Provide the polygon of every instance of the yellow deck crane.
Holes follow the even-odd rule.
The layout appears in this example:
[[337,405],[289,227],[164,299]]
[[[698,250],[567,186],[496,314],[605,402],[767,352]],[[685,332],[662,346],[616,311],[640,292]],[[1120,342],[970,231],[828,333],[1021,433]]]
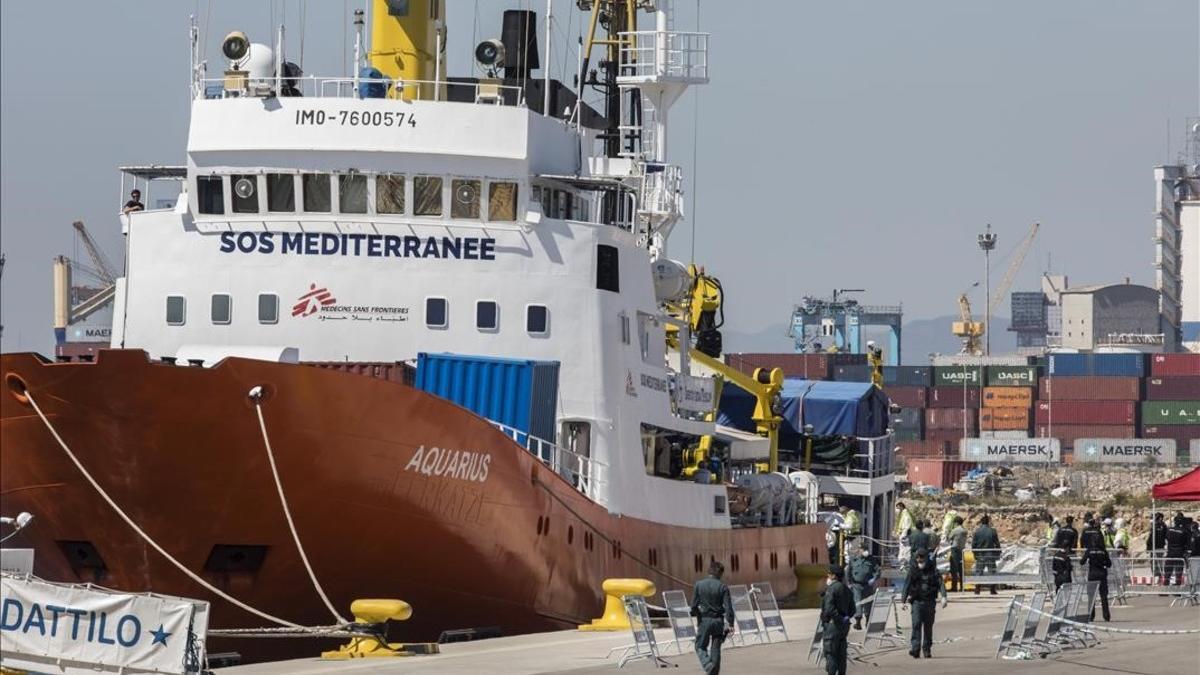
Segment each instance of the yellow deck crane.
[[[986,306],[985,321],[975,321],[972,316],[972,309],[968,295],[964,292],[958,297],[959,320],[952,323],[952,333],[961,339],[963,344],[960,354],[979,355],[983,353],[982,340],[988,328],[986,321],[1002,304],[1024,260],[1032,246],[1033,242],[1040,227],[1040,223],[1034,223],[1025,237],[1014,251],[1013,257],[1000,283],[989,298],[985,298]],[[972,287],[979,286],[977,281]]]

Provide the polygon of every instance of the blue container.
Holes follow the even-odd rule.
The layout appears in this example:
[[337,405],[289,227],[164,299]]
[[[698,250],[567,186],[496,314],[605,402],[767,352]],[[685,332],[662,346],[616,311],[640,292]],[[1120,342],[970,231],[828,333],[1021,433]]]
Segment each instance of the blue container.
[[1144,355],[1136,353],[1126,354],[1052,354],[1047,356],[1046,374],[1051,377],[1058,376],[1144,377],[1145,373],[1145,362]]
[[485,418],[547,441],[555,443],[559,368],[559,362],[526,360],[442,353],[418,353],[415,387],[449,400]]
[[884,366],[883,371],[883,380],[885,385],[923,387],[932,386],[932,368],[927,366]]
[[867,365],[841,365],[833,368],[833,380],[843,382],[870,382],[872,374],[872,367]]

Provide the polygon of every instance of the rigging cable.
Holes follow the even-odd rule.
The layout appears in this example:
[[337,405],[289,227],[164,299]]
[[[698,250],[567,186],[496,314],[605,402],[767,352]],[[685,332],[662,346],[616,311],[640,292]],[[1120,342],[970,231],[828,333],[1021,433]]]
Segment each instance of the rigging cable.
[[[689,217],[691,228],[691,263],[695,265],[696,253],[696,225],[697,215],[696,204],[698,189],[698,139],[700,96],[700,90],[697,86],[694,90],[692,168],[691,205]],[[696,0],[696,33],[700,32],[700,0]],[[723,322],[723,305],[722,307],[722,324]]]
[[189,569],[166,551],[131,519],[116,503],[89,473],[65,442],[40,408],[31,392],[26,389],[23,394],[56,441],[83,476],[113,510],[128,525],[151,547],[161,554],[168,561],[192,580],[210,592],[238,607],[254,615],[277,624],[295,629],[304,629],[300,625],[272,615],[257,609],[237,599],[211,584]]
[[254,386],[249,393],[249,397],[254,404],[272,474],[283,511],[294,542],[304,566],[315,589],[328,610],[335,619],[343,624],[348,623],[346,619],[340,616],[329,599],[318,580],[309,561],[296,529],[282,485],[275,459],[266,428],[265,421],[261,405],[263,398],[263,390],[261,386]]

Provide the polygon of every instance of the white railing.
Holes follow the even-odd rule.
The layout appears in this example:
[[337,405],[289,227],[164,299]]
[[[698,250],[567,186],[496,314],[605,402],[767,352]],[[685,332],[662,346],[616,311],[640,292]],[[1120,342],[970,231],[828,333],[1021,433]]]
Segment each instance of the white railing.
[[385,99],[462,100],[466,98],[475,103],[524,107],[526,103],[523,87],[487,82],[458,82],[419,80],[393,80],[386,78],[368,78],[303,76],[288,77],[248,78],[243,88],[226,89],[226,78],[199,78],[194,82],[193,97],[197,99],[215,99],[257,96],[281,95],[285,87],[293,89],[296,96],[308,98],[368,98],[359,96],[359,87],[375,85],[382,88],[386,95],[368,97]]
[[488,421],[535,456],[583,494],[593,500],[598,500],[601,487],[606,483],[603,472],[607,465],[593,458],[583,456],[553,443],[493,420]]
[[641,187],[641,209],[644,214],[667,218],[679,215],[679,194],[682,183],[682,172],[680,166],[665,164],[647,164]]
[[618,79],[629,78],[643,81],[658,80],[670,80],[696,82],[708,81],[707,64],[708,33],[661,31],[621,32],[620,67]]

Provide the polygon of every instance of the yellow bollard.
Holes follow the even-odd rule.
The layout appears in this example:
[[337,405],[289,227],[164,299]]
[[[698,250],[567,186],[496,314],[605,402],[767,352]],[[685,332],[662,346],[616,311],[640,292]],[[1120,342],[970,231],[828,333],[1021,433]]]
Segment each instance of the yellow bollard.
[[607,579],[602,583],[602,588],[606,595],[605,608],[601,617],[593,620],[590,624],[580,625],[577,630],[584,631],[612,631],[629,630],[631,626],[626,615],[622,598],[626,595],[641,595],[647,597],[653,596],[656,592],[654,583],[645,579],[629,579],[618,578]]
[[367,629],[379,628],[381,636],[383,626],[388,620],[403,621],[411,617],[412,609],[408,603],[394,599],[357,599],[351,605],[351,612],[355,619],[355,625],[364,628],[364,636],[351,638],[350,642],[335,650],[323,652],[321,658],[327,660],[345,660],[359,658],[405,656],[421,653],[438,653],[437,644],[420,644],[386,643],[381,637],[368,633]]

